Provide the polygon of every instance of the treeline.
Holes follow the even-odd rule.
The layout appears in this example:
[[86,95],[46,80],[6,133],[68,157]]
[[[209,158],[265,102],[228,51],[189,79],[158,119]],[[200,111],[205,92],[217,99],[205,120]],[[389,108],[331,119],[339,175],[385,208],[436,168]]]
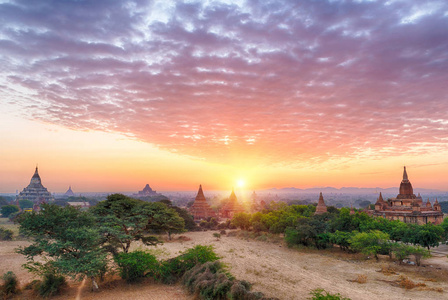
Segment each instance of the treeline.
[[290,246],[298,245],[323,249],[337,245],[344,251],[360,252],[377,257],[378,254],[392,255],[401,261],[410,255],[414,255],[418,264],[420,264],[420,258],[428,256],[430,248],[438,246],[440,242],[448,240],[448,218],[439,225],[434,225],[430,223],[423,225],[409,224],[396,220],[389,220],[380,217],[376,218],[359,211],[351,214],[349,208],[342,208],[328,207],[328,212],[320,215],[314,215],[315,205],[294,205],[288,206],[279,204],[278,207],[251,214],[243,213],[236,214],[230,223],[244,230],[250,230],[255,232],[284,233],[286,242]]

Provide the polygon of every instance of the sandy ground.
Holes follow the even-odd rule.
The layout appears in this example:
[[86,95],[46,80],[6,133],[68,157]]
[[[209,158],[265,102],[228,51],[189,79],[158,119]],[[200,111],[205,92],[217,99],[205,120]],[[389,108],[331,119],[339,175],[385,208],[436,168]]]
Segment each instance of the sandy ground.
[[[337,249],[326,251],[289,249],[282,244],[243,239],[236,237],[223,236],[219,241],[214,238],[213,231],[184,233],[182,239],[175,237],[173,241],[157,247],[149,248],[161,258],[176,256],[179,252],[197,245],[213,245],[215,250],[237,279],[246,280],[254,284],[253,290],[262,292],[267,296],[283,299],[308,299],[310,290],[317,288],[322,288],[332,293],[338,293],[353,300],[385,299],[448,299],[448,260],[443,253],[423,261],[423,267],[409,266],[400,266],[392,262],[386,257],[381,257],[380,261],[364,260],[358,255],[348,255]],[[120,281],[114,280],[100,285],[101,291],[96,293],[90,292],[88,282],[80,289],[81,283],[73,283],[64,295],[55,299],[193,299],[180,285],[169,286],[152,283],[143,283],[136,285],[128,285]],[[33,277],[19,266],[25,261],[22,256],[14,253],[14,248],[25,245],[26,241],[0,242],[0,275],[9,270],[15,272],[23,284],[31,281]],[[393,283],[403,274],[415,282],[424,283],[427,287],[407,290]],[[398,274],[388,275],[378,272],[382,266],[388,265],[394,268]],[[359,275],[365,275],[368,282],[362,284],[352,281]],[[34,299],[24,295],[19,299]],[[135,244],[134,249],[143,247]]]

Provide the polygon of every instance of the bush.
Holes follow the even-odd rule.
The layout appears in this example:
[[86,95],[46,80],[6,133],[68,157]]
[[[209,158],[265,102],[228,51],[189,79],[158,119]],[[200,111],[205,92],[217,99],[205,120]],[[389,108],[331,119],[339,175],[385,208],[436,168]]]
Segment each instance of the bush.
[[137,250],[137,251],[126,253],[120,253],[115,257],[115,261],[118,266],[120,276],[128,282],[134,282],[148,275],[155,279],[158,274],[159,263],[154,255],[144,251]]
[[4,274],[2,278],[4,282],[4,283],[1,287],[1,293],[5,298],[10,295],[16,294],[19,292],[18,285],[18,280],[16,276],[12,271],[9,271]]
[[64,276],[54,273],[46,273],[43,275],[43,279],[40,285],[36,283],[36,287],[38,290],[39,294],[43,297],[50,297],[59,294],[61,291],[66,285],[66,281]]
[[246,281],[235,280],[231,274],[227,272],[221,263],[217,261],[212,262],[208,262],[204,264],[200,264],[185,273],[183,277],[183,282],[191,294],[192,293],[198,295],[200,299],[222,299],[247,300],[266,299],[261,292],[250,292],[251,284]]
[[7,218],[13,213],[19,212],[19,208],[15,205],[4,205],[6,206],[2,206],[0,210],[2,215],[2,217]]
[[162,262],[160,269],[160,279],[165,283],[174,283],[187,271],[199,264],[218,260],[219,258],[213,250],[213,246],[206,246],[198,245],[193,248],[187,250],[182,254],[174,258]]
[[308,299],[315,300],[351,300],[348,298],[342,297],[339,293],[335,294],[331,294],[328,292],[322,289],[318,288],[318,289],[313,290],[309,293],[313,296],[312,297]]
[[0,240],[3,241],[8,241],[13,239],[13,231],[5,228],[4,227],[0,227]]

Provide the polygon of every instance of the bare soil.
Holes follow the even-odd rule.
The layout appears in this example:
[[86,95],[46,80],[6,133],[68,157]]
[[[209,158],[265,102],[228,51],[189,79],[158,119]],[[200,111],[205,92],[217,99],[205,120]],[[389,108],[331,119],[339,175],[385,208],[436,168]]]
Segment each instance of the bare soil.
[[[216,251],[233,275],[238,279],[253,283],[253,290],[260,291],[267,296],[282,299],[307,299],[311,290],[321,288],[332,293],[338,293],[353,300],[419,299],[448,299],[448,260],[445,254],[436,254],[432,258],[423,260],[421,267],[409,265],[398,265],[385,256],[380,258],[378,262],[374,259],[366,259],[362,255],[348,254],[336,248],[323,251],[287,248],[282,242],[265,242],[252,239],[223,235],[219,241],[213,235],[214,231],[184,233],[181,237],[177,236],[171,241],[166,241],[163,245],[149,248],[161,259],[177,256],[180,252],[197,245],[213,245]],[[146,281],[136,285],[129,285],[115,278],[111,278],[100,285],[101,292],[91,292],[89,283],[72,282],[64,294],[54,299],[195,299],[179,285],[168,286]],[[32,276],[20,267],[25,261],[23,257],[14,252],[14,247],[27,245],[22,241],[0,242],[0,275],[10,270],[16,273],[23,286],[32,280]],[[405,276],[412,282],[426,285],[408,289],[400,286],[400,276]],[[19,299],[34,299],[37,298],[26,291]],[[364,278],[366,283],[357,283],[358,278]],[[137,244],[133,248],[146,248]],[[393,272],[380,272],[388,269]]]

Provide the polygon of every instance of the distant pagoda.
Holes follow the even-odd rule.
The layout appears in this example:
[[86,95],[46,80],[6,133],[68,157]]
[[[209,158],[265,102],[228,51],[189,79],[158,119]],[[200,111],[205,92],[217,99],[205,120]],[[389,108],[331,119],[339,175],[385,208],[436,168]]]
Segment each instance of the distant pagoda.
[[230,196],[229,197],[229,202],[224,205],[221,209],[220,212],[222,217],[225,218],[231,218],[237,213],[244,212],[245,210],[244,208],[238,201],[233,188]]
[[138,197],[142,197],[153,196],[157,195],[157,192],[150,187],[149,184],[146,184],[142,191],[139,191],[138,194],[135,195]]
[[69,188],[64,195],[64,197],[71,197],[75,196],[74,192],[72,190],[70,185]]
[[321,191],[320,194],[317,206],[316,207],[315,215],[322,214],[327,212],[327,207],[324,201],[323,196]]
[[216,217],[216,213],[215,212],[210,206],[207,202],[203,193],[202,187],[200,184],[198,192],[193,204],[190,208],[189,210],[192,214],[195,221],[206,219],[210,217]]
[[42,184],[41,179],[38,172],[38,167],[36,166],[35,172],[31,179],[30,184],[20,192],[17,197],[17,201],[24,200],[29,200],[35,203],[44,203],[55,200],[54,198],[48,190]]

